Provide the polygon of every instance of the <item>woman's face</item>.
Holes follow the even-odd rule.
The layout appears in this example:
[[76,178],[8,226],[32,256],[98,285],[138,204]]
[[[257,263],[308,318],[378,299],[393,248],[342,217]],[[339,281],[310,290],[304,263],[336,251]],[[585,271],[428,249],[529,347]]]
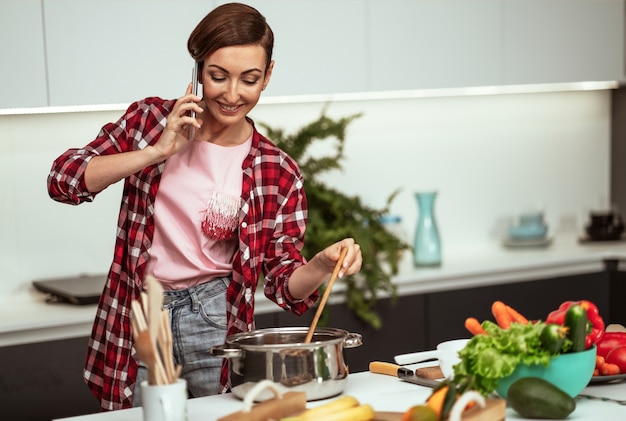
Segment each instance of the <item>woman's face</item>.
[[265,71],[266,61],[264,49],[258,45],[246,45],[226,47],[219,49],[205,59],[202,74],[202,89],[205,108],[213,122],[220,123],[224,125],[233,125],[242,121],[258,102],[261,94],[269,82],[273,66],[273,61]]

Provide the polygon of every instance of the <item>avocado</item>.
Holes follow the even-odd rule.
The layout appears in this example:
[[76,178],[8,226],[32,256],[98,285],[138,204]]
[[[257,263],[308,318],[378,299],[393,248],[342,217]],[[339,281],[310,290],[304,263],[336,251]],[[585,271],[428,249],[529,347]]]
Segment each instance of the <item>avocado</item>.
[[576,404],[573,398],[556,386],[549,382],[543,379],[535,377],[527,377],[516,380],[509,388],[507,394],[507,399],[510,406],[523,417],[528,418],[559,419],[564,419],[575,410]]

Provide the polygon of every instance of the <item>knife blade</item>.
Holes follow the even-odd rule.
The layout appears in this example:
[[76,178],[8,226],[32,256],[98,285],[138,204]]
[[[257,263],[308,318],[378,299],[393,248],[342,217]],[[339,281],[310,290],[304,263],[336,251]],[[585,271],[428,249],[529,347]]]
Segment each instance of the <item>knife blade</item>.
[[417,376],[413,370],[402,366],[390,363],[377,361],[372,361],[369,365],[370,372],[380,374],[388,375],[400,378],[401,380],[427,387],[433,388],[439,385],[439,381],[419,376]]

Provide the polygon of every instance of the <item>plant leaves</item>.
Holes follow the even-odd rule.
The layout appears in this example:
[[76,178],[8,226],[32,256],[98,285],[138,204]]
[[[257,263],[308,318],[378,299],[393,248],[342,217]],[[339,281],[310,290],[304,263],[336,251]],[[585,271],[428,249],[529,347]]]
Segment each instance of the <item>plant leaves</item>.
[[[321,175],[329,171],[341,171],[344,158],[344,146],[347,129],[350,123],[362,115],[356,114],[337,119],[329,118],[323,109],[318,118],[302,127],[293,134],[287,134],[283,129],[271,127],[263,123],[259,123],[266,131],[267,137],[297,161],[305,180],[305,190],[309,209],[306,235],[302,252],[305,257],[311,258],[315,253],[344,238],[351,237],[360,245],[363,258],[363,264],[360,272],[353,276],[344,277],[340,280],[346,285],[344,294],[348,307],[359,318],[378,330],[382,325],[382,321],[373,308],[380,293],[395,300],[397,296],[397,288],[392,282],[392,276],[397,274],[402,251],[410,247],[395,235],[387,230],[379,221],[381,217],[389,212],[389,206],[400,190],[391,191],[385,208],[378,209],[365,205],[359,197],[349,195],[329,186],[319,179]],[[320,157],[310,153],[311,146],[323,142],[334,142],[335,148],[334,154]]]

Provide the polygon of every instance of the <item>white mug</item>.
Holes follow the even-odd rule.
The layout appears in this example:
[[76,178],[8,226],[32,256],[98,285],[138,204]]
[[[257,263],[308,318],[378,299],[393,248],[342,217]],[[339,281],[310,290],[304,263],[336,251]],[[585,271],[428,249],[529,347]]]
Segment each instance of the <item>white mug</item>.
[[176,383],[161,385],[148,385],[147,381],[141,382],[142,394],[143,417],[144,421],[186,421],[187,417],[187,387],[185,379],[178,379]]
[[395,356],[395,362],[400,365],[412,364],[432,359],[438,359],[441,370],[443,374],[446,378],[452,377],[454,373],[453,366],[460,362],[458,352],[465,347],[469,339],[458,339],[454,340],[445,341],[437,345],[437,349],[433,350],[399,355]]

